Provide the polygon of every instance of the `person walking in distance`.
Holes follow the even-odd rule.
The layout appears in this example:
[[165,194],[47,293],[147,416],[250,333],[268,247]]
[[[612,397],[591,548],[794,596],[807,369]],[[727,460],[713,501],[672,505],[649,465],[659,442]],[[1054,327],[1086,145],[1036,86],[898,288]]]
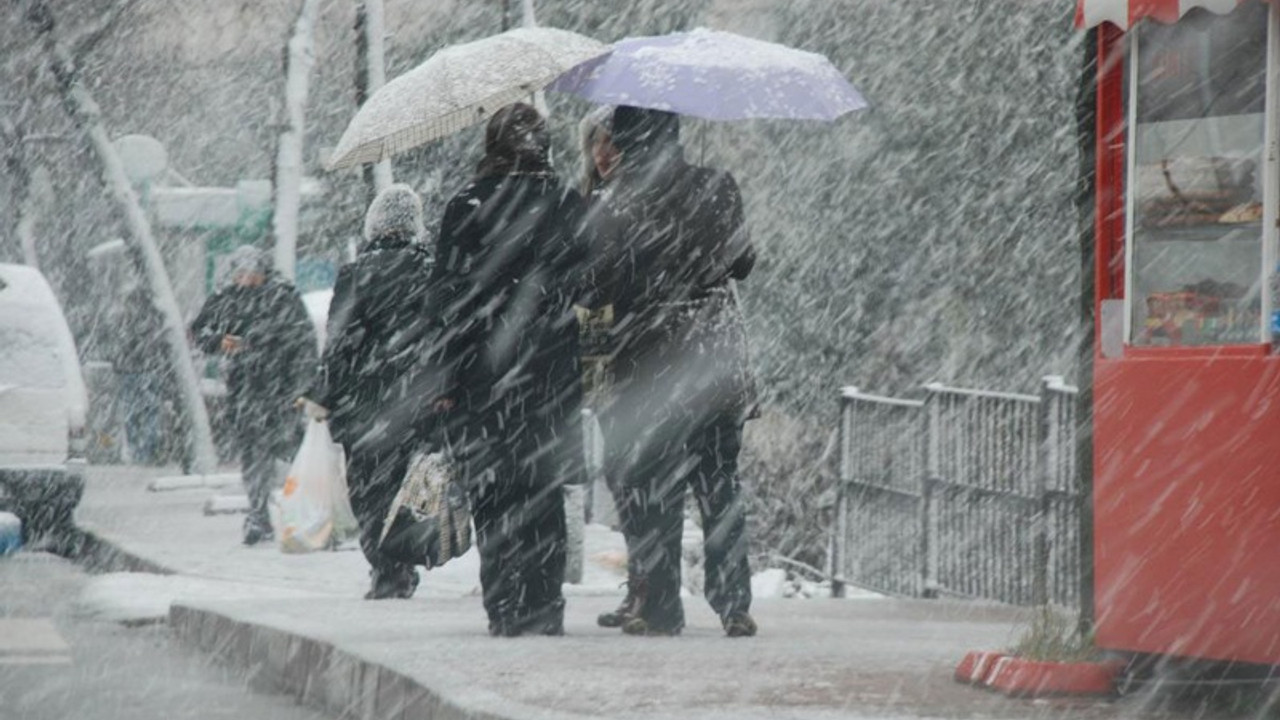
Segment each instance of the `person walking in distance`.
[[297,288],[272,269],[266,252],[247,244],[234,250],[228,259],[231,283],[207,299],[190,328],[197,345],[206,353],[221,353],[227,364],[226,380],[242,475],[251,506],[244,524],[243,542],[249,546],[274,537],[268,514],[269,494],[278,476],[276,461],[287,462],[300,440],[300,418],[292,404],[311,380],[316,364],[316,337]]

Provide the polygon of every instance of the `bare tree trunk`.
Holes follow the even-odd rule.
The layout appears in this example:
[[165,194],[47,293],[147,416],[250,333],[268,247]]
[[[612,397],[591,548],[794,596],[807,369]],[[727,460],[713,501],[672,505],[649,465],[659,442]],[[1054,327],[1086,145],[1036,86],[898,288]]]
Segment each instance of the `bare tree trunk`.
[[155,303],[164,320],[167,345],[191,432],[192,469],[199,474],[209,474],[216,468],[216,455],[210,423],[187,344],[185,326],[164,262],[154,238],[150,224],[126,175],[123,164],[104,127],[99,106],[79,79],[75,62],[69,49],[55,37],[53,13],[41,2],[36,2],[28,11],[28,17],[41,39],[48,63],[57,81],[65,107],[77,124],[86,134],[103,168],[104,178],[125,219],[131,241],[140,256]]
[[[358,0],[356,10],[357,53],[356,66],[356,106],[363,106],[367,99],[385,84],[385,48],[384,9],[382,0]],[[366,165],[362,173],[369,188],[369,201],[393,183],[391,160],[385,160],[370,166]]]
[[285,119],[278,141],[273,183],[274,201],[273,227],[275,236],[274,264],[276,269],[290,280],[294,280],[303,169],[303,153],[305,134],[305,111],[309,88],[310,73],[315,60],[314,45],[314,29],[318,0],[304,0],[287,44],[284,63],[285,77]]
[[[32,172],[24,165],[17,175],[17,180],[21,184],[19,189],[20,197],[17,206],[17,220],[15,229],[22,251],[24,264],[39,269],[40,264],[36,240],[36,224],[41,204],[36,198],[35,179],[38,173]],[[17,148],[15,152],[22,153],[21,148]]]
[[30,159],[25,152],[26,134],[21,118],[26,106],[11,100],[4,95],[4,91],[0,88],[0,106],[10,106],[19,108],[15,112],[0,117],[0,138],[3,142],[4,154],[4,164],[14,181],[10,201],[15,209],[14,233],[19,242],[24,264],[39,269],[39,260],[36,244],[35,222],[38,211],[34,196],[34,181]]
[[[535,12],[533,0],[522,0],[523,21],[522,23],[524,27],[531,28],[538,27]],[[533,94],[533,103],[535,107],[542,116],[549,119],[549,110],[545,100],[545,95],[543,91],[539,90]]]

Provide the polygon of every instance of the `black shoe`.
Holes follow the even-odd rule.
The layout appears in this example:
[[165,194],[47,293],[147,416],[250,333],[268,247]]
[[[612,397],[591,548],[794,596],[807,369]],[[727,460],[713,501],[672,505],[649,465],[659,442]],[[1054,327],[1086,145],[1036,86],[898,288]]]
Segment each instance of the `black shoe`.
[[273,530],[269,527],[264,527],[254,524],[250,524],[245,526],[243,537],[243,544],[247,546],[253,546],[262,542],[269,542],[274,540],[274,535]]
[[758,630],[758,626],[750,614],[744,611],[731,613],[722,619],[722,625],[728,637],[751,637],[756,635]]
[[628,635],[650,637],[672,637],[680,635],[683,626],[679,624],[674,626],[666,627],[652,624],[641,617],[633,617],[622,626],[622,632]]
[[364,599],[369,600],[392,599],[409,599],[415,592],[420,580],[419,576],[415,569],[410,568],[406,570],[384,571],[372,570],[371,575],[373,581],[371,589],[365,594]]
[[630,575],[626,582],[627,590],[626,596],[615,610],[598,615],[597,620],[598,626],[606,628],[617,628],[622,627],[633,618],[638,616],[644,592],[644,579],[634,575]]
[[558,599],[543,609],[517,617],[503,617],[489,620],[489,634],[494,637],[514,637],[525,635],[564,636],[564,613],[565,603],[563,599]]

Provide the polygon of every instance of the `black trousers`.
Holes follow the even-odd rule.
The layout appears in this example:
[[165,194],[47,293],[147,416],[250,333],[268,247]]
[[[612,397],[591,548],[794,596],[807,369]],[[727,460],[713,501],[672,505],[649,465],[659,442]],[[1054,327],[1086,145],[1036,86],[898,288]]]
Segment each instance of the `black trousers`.
[[237,427],[236,440],[240,455],[242,479],[250,505],[244,527],[265,531],[271,529],[268,508],[271,491],[283,478],[276,466],[277,461],[288,463],[296,451],[300,440],[300,424],[296,413],[279,411],[273,407],[259,407],[240,401],[240,408],[235,416]]
[[492,634],[555,633],[562,629],[564,606],[562,591],[566,562],[566,523],[562,487],[551,453],[524,452],[496,441],[471,444],[466,455],[469,495],[481,564],[480,575],[484,604]]
[[410,458],[409,448],[388,444],[389,447],[373,450],[347,448],[347,476],[349,495],[353,512],[359,524],[361,548],[372,569],[381,576],[410,571],[414,567],[384,557],[377,549],[387,513],[407,471]]
[[680,597],[682,562],[681,544],[686,492],[691,490],[701,514],[704,537],[706,599],[720,618],[750,610],[751,594],[744,506],[737,470],[743,432],[739,414],[721,414],[702,421],[669,421],[639,437],[623,465],[621,484],[625,495],[623,527],[631,557],[629,565],[643,581],[641,616],[653,629],[672,630],[684,627],[684,613]]
[[245,522],[245,527],[265,531],[271,528],[268,507],[270,494],[278,479],[277,460],[285,460],[279,454],[277,444],[269,439],[247,439],[240,442],[240,450],[242,479],[249,502],[249,510]]

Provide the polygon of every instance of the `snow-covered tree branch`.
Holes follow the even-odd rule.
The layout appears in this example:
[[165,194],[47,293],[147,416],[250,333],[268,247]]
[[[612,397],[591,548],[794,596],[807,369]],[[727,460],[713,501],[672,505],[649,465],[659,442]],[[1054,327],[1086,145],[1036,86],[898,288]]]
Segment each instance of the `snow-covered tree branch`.
[[102,167],[104,179],[126,222],[131,240],[141,259],[156,307],[164,318],[166,339],[174,372],[190,428],[193,457],[192,466],[196,473],[206,474],[215,470],[216,458],[211,427],[187,343],[184,323],[168,274],[148,220],[126,175],[124,166],[103,124],[101,110],[79,77],[75,61],[67,45],[56,37],[54,15],[42,1],[29,7],[27,17],[41,39],[49,67],[55,77],[65,108],[86,136]]

